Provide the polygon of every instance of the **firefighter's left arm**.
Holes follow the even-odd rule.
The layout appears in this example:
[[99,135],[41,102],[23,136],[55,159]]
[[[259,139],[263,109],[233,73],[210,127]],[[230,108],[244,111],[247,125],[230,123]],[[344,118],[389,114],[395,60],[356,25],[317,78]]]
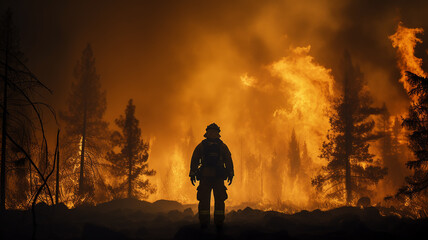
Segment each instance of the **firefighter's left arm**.
[[225,161],[225,165],[227,173],[230,178],[234,176],[234,170],[233,163],[231,155],[231,153],[228,148],[227,145],[224,144],[224,148],[223,155]]

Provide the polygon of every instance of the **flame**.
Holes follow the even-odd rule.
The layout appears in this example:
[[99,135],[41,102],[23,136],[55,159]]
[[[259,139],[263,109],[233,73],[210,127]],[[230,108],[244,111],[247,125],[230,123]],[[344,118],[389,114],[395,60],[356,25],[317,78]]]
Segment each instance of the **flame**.
[[[331,75],[331,70],[325,68],[314,62],[312,57],[308,54],[310,50],[310,46],[293,49],[291,56],[286,57],[274,63],[270,66],[270,70],[273,75],[279,76],[282,80],[281,89],[285,92],[292,92],[290,102],[291,100],[291,109],[278,108],[274,113],[275,117],[282,115],[286,116],[288,118],[295,118],[301,116],[306,112],[307,117],[310,117],[307,123],[317,123],[320,117],[326,119],[325,112],[329,107],[329,98],[333,93],[333,78]],[[306,110],[311,112],[311,114],[307,114]]]
[[319,150],[319,145],[322,141],[322,139],[329,128],[329,120],[326,114],[330,107],[330,100],[334,93],[333,84],[334,86],[334,79],[330,70],[316,63],[313,57],[309,55],[310,46],[305,47],[298,47],[292,50],[292,54],[270,65],[270,73],[281,78],[281,91],[289,97],[289,107],[282,107],[275,110],[273,116],[282,122],[289,122],[293,125],[298,123],[299,127],[295,130],[298,135],[307,137],[308,146],[313,146],[311,149],[312,157],[317,158]]
[[422,43],[422,40],[416,37],[416,34],[423,34],[423,28],[407,28],[400,22],[397,28],[397,32],[389,37],[392,42],[392,47],[397,48],[398,60],[398,66],[401,72],[400,82],[402,82],[406,91],[410,91],[411,87],[407,81],[407,78],[405,72],[408,71],[423,77],[426,77],[426,73],[421,68],[422,63],[422,59],[415,57],[414,53],[415,53],[414,49],[417,43]]
[[80,139],[78,147],[79,147],[79,155],[81,155],[83,142],[83,136],[81,136]]
[[[281,80],[280,88],[283,93],[288,96],[289,105],[286,107],[281,107],[275,110],[273,115],[278,124],[277,128],[291,127],[295,129],[296,135],[305,140],[308,146],[308,153],[313,160],[318,160],[319,150],[325,135],[329,128],[329,119],[326,113],[330,110],[330,100],[334,93],[334,79],[331,74],[331,70],[326,68],[315,62],[314,58],[309,55],[311,46],[291,48],[291,54],[271,64],[269,67],[271,74],[280,78]],[[308,206],[310,203],[310,194],[313,190],[310,185],[310,175],[300,175],[300,179],[285,179],[284,186],[287,189],[282,198],[301,206]],[[313,174],[313,166],[302,166],[307,174]]]
[[254,77],[248,76],[248,73],[244,73],[244,74],[240,76],[240,79],[243,85],[249,87],[255,86],[254,85],[256,81],[256,79]]
[[[314,202],[314,190],[309,180],[324,163],[319,157],[320,148],[330,126],[328,114],[331,109],[331,99],[337,94],[331,70],[317,62],[311,54],[311,45],[301,47],[290,48],[288,53],[275,61],[271,61],[260,70],[247,68],[234,69],[234,65],[219,59],[210,58],[205,67],[195,71],[181,94],[184,114],[174,119],[176,129],[191,129],[201,138],[206,124],[217,122],[222,128],[222,138],[231,150],[235,166],[235,176],[234,183],[228,190],[228,206],[243,204],[263,209],[273,209],[291,213],[300,209],[335,207],[341,203],[333,200],[325,203]],[[192,143],[186,140],[184,145],[182,139],[188,139],[186,131],[182,130],[180,134],[167,145],[164,140],[150,157],[160,164],[155,168],[158,174],[152,178],[158,188],[157,193],[150,196],[149,200],[166,199],[176,200],[186,204],[196,203],[196,189],[190,183],[188,176],[190,159],[189,155],[201,139],[197,139]],[[413,29],[407,28],[400,24],[396,33],[389,37],[399,54],[399,65],[402,75],[400,80],[408,91],[409,87],[404,71],[411,71],[422,76],[427,76],[421,68],[422,60],[414,56],[414,46],[422,41],[415,36],[424,31],[419,28]],[[301,148],[305,141],[310,162],[302,163],[300,175],[296,177],[289,175],[288,142],[294,128]],[[228,56],[238,62],[241,57],[233,58],[233,51],[227,51]],[[222,39],[221,43],[224,49],[229,49],[227,40]],[[159,163],[168,163],[166,167]],[[278,158],[282,163],[275,162]]]
[[169,177],[172,184],[172,188],[169,189],[169,194],[171,194],[177,200],[181,202],[189,202],[190,199],[183,191],[187,185],[188,187],[189,181],[187,175],[188,170],[187,168],[187,164],[185,167],[185,161],[183,161],[182,154],[177,145],[171,157],[172,160],[171,165],[171,169]]
[[[156,159],[166,159],[162,162],[168,162],[167,167],[157,168],[158,173],[153,179],[158,188],[157,194],[150,196],[149,200],[164,199],[177,200],[183,203],[196,203],[196,188],[191,185],[188,176],[191,153],[201,139],[197,139],[189,145],[188,135],[185,130],[190,126],[201,138],[207,123],[216,122],[222,127],[222,138],[231,150],[235,168],[234,184],[228,188],[228,206],[243,204],[263,209],[273,209],[289,212],[312,207],[314,190],[309,180],[322,163],[318,160],[319,150],[329,128],[328,111],[330,107],[330,99],[334,93],[334,80],[330,70],[318,63],[310,54],[310,46],[290,48],[289,54],[263,67],[260,73],[249,69],[228,79],[224,77],[220,66],[215,72],[211,69],[195,73],[195,81],[186,87],[192,91],[182,93],[191,101],[188,111],[192,112],[190,119],[179,122],[177,129],[183,129],[181,139],[177,139],[171,148],[154,151]],[[296,177],[290,176],[287,154],[291,133],[294,127],[300,147],[306,142],[308,155],[311,160],[301,164],[300,174]],[[210,89],[198,79],[215,79],[208,84]],[[215,105],[210,102],[212,93],[215,93]],[[279,159],[280,163],[274,161],[273,158]],[[206,89],[209,94],[203,94]],[[274,178],[272,172],[276,172]]]
[[160,199],[168,199],[178,201],[182,203],[195,203],[194,194],[195,196],[194,190],[190,190],[191,187],[189,178],[188,177],[189,167],[187,163],[189,160],[185,159],[184,154],[179,146],[175,144],[172,154],[169,155],[169,163],[166,167],[167,171],[163,176],[157,178],[156,184],[158,189],[156,193],[149,196],[149,200],[154,201]]

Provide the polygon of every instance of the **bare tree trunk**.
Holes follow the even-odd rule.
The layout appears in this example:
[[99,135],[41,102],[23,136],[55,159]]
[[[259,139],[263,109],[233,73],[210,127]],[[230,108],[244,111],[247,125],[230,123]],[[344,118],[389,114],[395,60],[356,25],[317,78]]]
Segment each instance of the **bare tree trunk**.
[[86,125],[87,123],[86,114],[87,116],[86,111],[87,111],[86,106],[84,110],[83,121],[82,137],[81,154],[80,168],[79,185],[79,195],[82,195],[86,189],[84,183],[85,185],[84,176],[84,161],[85,151],[86,133]]
[[8,16],[6,27],[7,27],[6,34],[5,58],[4,75],[3,103],[2,129],[2,135],[1,158],[1,168],[0,172],[1,176],[0,183],[1,188],[0,195],[0,212],[5,212],[6,184],[6,144],[7,138],[6,140],[7,130],[7,91],[8,85],[7,87],[8,75],[8,62],[9,40],[9,26],[10,16]]
[[[59,202],[59,157],[60,159],[59,150],[59,143],[58,145],[57,162],[56,180],[56,184],[55,199],[56,204],[60,203]],[[59,136],[57,141],[59,142]]]

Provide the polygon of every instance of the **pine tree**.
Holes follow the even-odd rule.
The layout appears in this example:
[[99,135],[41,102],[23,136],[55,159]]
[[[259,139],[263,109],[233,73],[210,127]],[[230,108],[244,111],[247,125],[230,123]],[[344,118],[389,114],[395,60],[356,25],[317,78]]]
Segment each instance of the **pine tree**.
[[293,128],[291,138],[289,143],[288,156],[290,163],[290,175],[292,178],[296,178],[297,177],[300,170],[301,160],[300,153],[300,149],[299,144],[296,137],[295,131]]
[[311,172],[310,169],[313,163],[311,157],[309,155],[307,145],[305,140],[302,145],[302,150],[301,165],[306,166],[300,170],[304,170],[302,172],[306,174],[304,175],[308,175]]
[[426,195],[426,190],[428,186],[428,117],[428,79],[409,72],[407,72],[408,82],[412,89],[408,93],[412,100],[408,115],[403,121],[402,125],[411,132],[408,136],[409,140],[409,146],[415,157],[415,160],[409,161],[406,164],[409,169],[413,170],[413,175],[406,178],[407,185],[403,187],[399,190],[399,194],[404,194],[412,197],[415,194],[424,192]]
[[299,173],[299,182],[300,188],[301,188],[306,192],[310,194],[312,194],[311,193],[313,189],[310,181],[307,180],[311,178],[311,174],[315,171],[313,171],[313,163],[311,158],[309,155],[307,146],[306,141],[303,141],[302,147],[300,148],[301,150],[301,167]]
[[371,115],[380,113],[381,109],[371,108],[372,101],[365,87],[365,83],[359,70],[353,66],[349,54],[346,53],[344,61],[343,88],[343,95],[337,99],[333,105],[333,112],[330,118],[331,127],[327,135],[327,139],[322,145],[320,157],[327,161],[327,166],[323,167],[321,173],[312,180],[312,184],[320,191],[326,192],[327,197],[345,201],[349,204],[358,197],[370,195],[370,186],[375,184],[386,175],[387,171],[376,164],[373,154],[369,153],[369,142],[380,137],[373,133],[374,121],[370,119]]
[[121,132],[118,131],[114,131],[111,137],[112,149],[118,147],[119,147],[120,151],[116,153],[113,149],[107,153],[107,159],[112,165],[112,173],[117,179],[126,178],[116,189],[122,197],[126,193],[127,198],[147,198],[148,194],[155,193],[155,188],[150,183],[148,179],[143,180],[142,176],[153,176],[156,171],[148,169],[148,160],[149,156],[148,152],[149,148],[149,144],[143,141],[141,134],[141,130],[139,127],[139,120],[135,118],[135,106],[132,99],[130,99],[125,111],[125,116],[121,116],[115,120],[116,125],[121,129]]
[[107,147],[108,131],[108,124],[102,119],[106,109],[106,93],[101,88],[101,84],[100,77],[96,70],[94,55],[90,44],[88,44],[82,53],[81,59],[76,65],[74,75],[76,81],[72,84],[70,94],[68,100],[68,108],[66,112],[60,112],[60,116],[63,121],[65,132],[65,136],[62,142],[63,156],[65,159],[64,170],[74,169],[75,165],[79,164],[78,190],[77,190],[78,196],[93,196],[95,188],[96,178],[97,159],[103,156]]

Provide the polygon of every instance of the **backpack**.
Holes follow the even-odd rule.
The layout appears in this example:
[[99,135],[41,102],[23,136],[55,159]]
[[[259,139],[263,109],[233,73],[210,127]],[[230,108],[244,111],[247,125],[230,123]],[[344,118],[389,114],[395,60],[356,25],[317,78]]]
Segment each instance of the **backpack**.
[[202,165],[206,167],[213,167],[217,166],[217,165],[220,160],[220,142],[218,141],[209,141],[205,140],[207,141],[203,141],[203,150]]
[[224,178],[225,170],[222,156],[221,155],[221,146],[222,142],[220,141],[213,141],[205,140],[202,142],[203,150],[203,155],[201,163],[201,173],[202,177],[219,177]]

